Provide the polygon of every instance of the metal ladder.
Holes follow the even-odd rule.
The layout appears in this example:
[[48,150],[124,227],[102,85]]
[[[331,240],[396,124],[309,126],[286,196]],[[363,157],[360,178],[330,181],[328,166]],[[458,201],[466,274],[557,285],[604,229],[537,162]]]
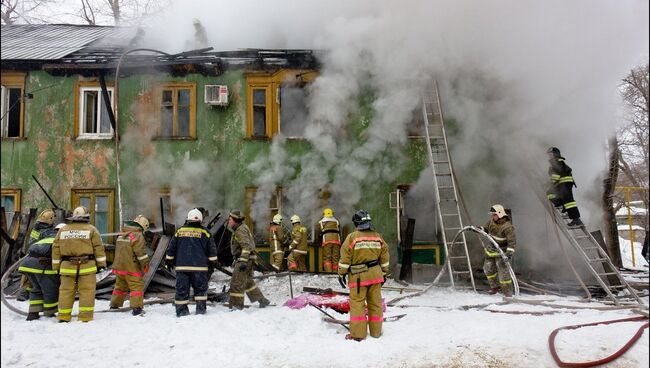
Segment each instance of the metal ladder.
[[[567,221],[559,210],[554,207],[549,201],[538,194],[539,199],[543,201],[544,206],[555,223],[578,253],[582,258],[593,276],[612,302],[617,305],[625,304],[622,299],[631,297],[640,305],[644,305],[642,301],[635,291],[627,282],[613,264],[609,256],[592,235],[587,230],[584,226],[573,228],[567,227]],[[618,293],[623,290],[627,290],[629,294],[628,296],[623,295],[619,297]],[[599,264],[603,267],[603,271],[599,271],[594,267]]]
[[[432,171],[437,213],[447,260],[446,264],[450,277],[451,287],[456,288],[455,281],[464,276],[466,281],[468,275],[473,290],[476,291],[466,240],[464,232],[458,241],[452,242],[457,232],[463,227],[452,165],[449,153],[437,82],[433,81],[423,92],[423,117],[427,146],[429,165]],[[438,281],[445,271],[444,267],[434,282]]]

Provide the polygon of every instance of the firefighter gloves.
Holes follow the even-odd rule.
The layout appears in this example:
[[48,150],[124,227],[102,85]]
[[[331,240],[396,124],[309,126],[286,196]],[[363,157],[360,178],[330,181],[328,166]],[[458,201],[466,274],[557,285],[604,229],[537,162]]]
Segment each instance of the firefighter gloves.
[[338,281],[340,285],[344,288],[347,288],[347,282],[346,277],[347,279],[347,274],[343,274],[338,276]]
[[240,271],[244,272],[245,271],[247,270],[247,263],[245,262],[241,262],[238,267]]

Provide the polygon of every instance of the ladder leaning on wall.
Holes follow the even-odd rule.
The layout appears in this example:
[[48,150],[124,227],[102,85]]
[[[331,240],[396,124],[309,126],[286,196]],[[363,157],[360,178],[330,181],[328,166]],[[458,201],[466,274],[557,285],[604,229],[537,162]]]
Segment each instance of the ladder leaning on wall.
[[457,232],[463,227],[458,198],[458,191],[449,152],[437,83],[434,81],[428,84],[423,93],[423,119],[427,143],[427,148],[429,163],[433,176],[433,182],[437,215],[447,262],[436,278],[434,284],[438,282],[445,271],[449,273],[451,286],[456,289],[456,282],[461,280],[470,281],[472,289],[476,291],[465,234],[463,233],[459,240],[452,242]]

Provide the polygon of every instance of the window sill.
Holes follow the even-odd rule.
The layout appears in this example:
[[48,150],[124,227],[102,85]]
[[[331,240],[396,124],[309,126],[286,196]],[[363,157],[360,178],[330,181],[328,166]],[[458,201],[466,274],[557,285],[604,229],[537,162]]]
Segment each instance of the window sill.
[[6,141],[18,141],[27,140],[27,137],[1,137],[1,140]]
[[198,138],[194,137],[173,137],[159,136],[155,136],[157,137],[153,137],[152,140],[157,141],[165,141],[184,140],[195,140]]
[[113,135],[109,136],[99,136],[85,135],[75,136],[76,141],[77,140],[113,140],[114,136]]
[[249,141],[269,141],[273,138],[271,137],[252,137],[248,136],[250,137],[245,137],[244,140]]

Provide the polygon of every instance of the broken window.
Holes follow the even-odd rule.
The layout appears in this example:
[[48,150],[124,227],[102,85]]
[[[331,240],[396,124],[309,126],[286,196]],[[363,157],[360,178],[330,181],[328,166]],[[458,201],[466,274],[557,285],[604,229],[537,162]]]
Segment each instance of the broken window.
[[24,74],[2,74],[2,79],[0,103],[1,123],[0,136],[4,138],[16,138],[24,136],[23,131],[24,101],[23,97],[24,91]]
[[195,84],[186,83],[184,84],[163,85],[160,90],[160,107],[159,111],[160,117],[160,137],[169,138],[196,138],[196,126],[195,120],[196,116],[195,105]]
[[[113,132],[108,109],[113,107],[106,104],[103,97],[100,86],[82,86],[79,87],[78,138],[112,138]],[[112,105],[114,101],[113,97],[114,91],[113,87],[108,87],[107,90]]]
[[5,223],[8,229],[11,224],[11,222],[15,213],[20,212],[20,197],[21,192],[20,189],[3,188],[1,191],[1,204],[4,209],[5,213]]
[[279,121],[280,131],[286,136],[292,138],[304,137],[305,133],[306,121],[308,113],[307,110],[307,90],[301,85],[293,85],[285,84],[280,89],[280,123]]
[[82,205],[90,210],[90,221],[98,230],[102,234],[113,232],[114,214],[114,189],[72,189],[72,209]]

